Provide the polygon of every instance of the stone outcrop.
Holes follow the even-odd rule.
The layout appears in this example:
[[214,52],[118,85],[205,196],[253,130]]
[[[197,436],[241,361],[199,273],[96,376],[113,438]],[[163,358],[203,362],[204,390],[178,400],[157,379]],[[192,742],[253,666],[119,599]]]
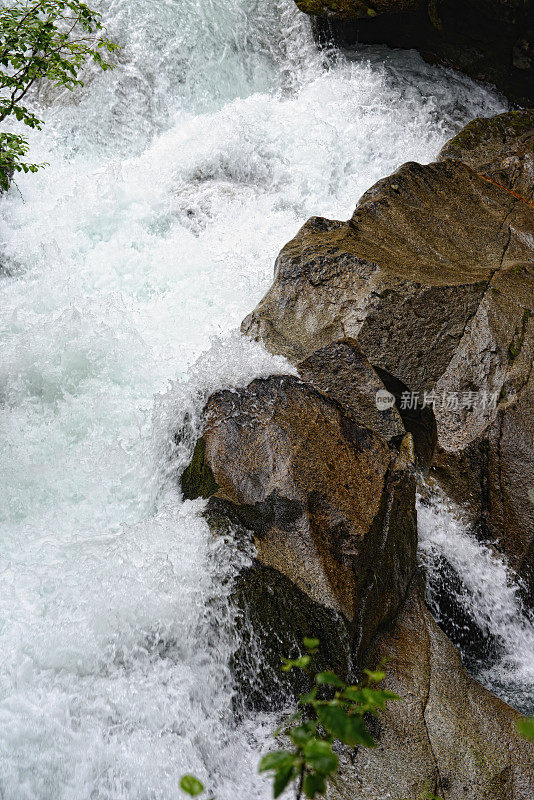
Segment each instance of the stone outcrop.
[[[530,199],[529,115],[522,114],[475,125],[444,147],[439,162],[425,166],[409,163],[365,193],[348,223],[313,217],[279,253],[273,287],[243,324],[243,330],[297,365],[298,374],[256,380],[243,390],[216,392],[204,410],[204,431],[181,482],[185,497],[208,497],[206,515],[214,532],[232,529],[239,542],[255,544],[251,563],[237,578],[234,591],[242,634],[232,667],[248,704],[269,708],[303,686],[295,672],[282,681],[278,667],[281,654],[296,655],[303,635],[321,639],[317,669],[334,668],[342,677],[353,677],[357,668],[389,659],[386,683],[400,696],[373,725],[377,749],[340,750],[341,769],[327,795],[332,800],[419,800],[430,792],[445,800],[530,800],[534,792],[534,747],[515,734],[516,713],[467,674],[458,652],[426,609],[416,563],[415,466],[429,467],[455,500],[468,503],[484,535],[490,535],[527,579],[534,564],[534,494],[530,484],[534,471],[534,206]],[[413,392],[425,401],[413,407]]]
[[459,159],[485,177],[498,183],[528,200],[534,200],[534,109],[526,109],[521,111],[509,112],[487,119],[482,118],[473,120],[456,136],[448,142],[441,151],[438,160]]
[[[243,324],[244,333],[263,340],[268,348],[296,362],[314,350],[344,335],[356,339],[374,367],[400,380],[435,408],[440,452],[435,472],[455,500],[469,502],[483,535],[491,537],[534,588],[534,506],[533,497],[534,453],[532,409],[532,366],[534,358],[534,203],[446,154],[466,152],[474,167],[484,170],[505,160],[503,138],[515,149],[530,136],[527,129],[512,138],[512,123],[501,117],[489,127],[498,131],[495,145],[479,131],[464,149],[454,140],[444,149],[441,162],[425,166],[409,163],[365,193],[348,223],[312,217],[278,256],[274,285]],[[522,186],[526,186],[528,168],[524,168]]]
[[[255,380],[245,390],[216,392],[206,404],[204,430],[190,465],[181,479],[185,497],[210,496],[207,513],[215,529],[227,520],[255,542],[256,566],[241,579],[238,591],[263,630],[279,626],[281,597],[293,596],[293,604],[303,610],[303,632],[289,613],[281,616],[297,627],[292,640],[297,646],[313,619],[329,620],[328,628],[343,627],[351,659],[367,648],[378,628],[393,619],[403,600],[416,567],[415,460],[413,441],[394,406],[378,411],[375,393],[386,389],[355,343],[344,340],[311,355],[298,367],[304,380],[289,376]],[[276,602],[267,602],[268,588],[276,582],[286,587]]]
[[371,366],[355,339],[343,339],[319,349],[298,364],[298,371],[301,378],[318,391],[340,405],[344,411],[351,413],[361,423],[380,434],[389,442],[395,442],[399,445],[406,432],[401,416],[394,404],[380,411],[377,406],[377,396],[385,388],[377,373]]
[[362,196],[350,221],[341,223],[314,216],[281,251],[276,263],[274,284],[243,325],[243,331],[264,341],[269,349],[296,361],[333,340],[347,335],[357,339],[371,362],[401,378],[413,390],[431,389],[450,361],[467,326],[496,275],[534,257],[531,241],[534,207],[488,181],[457,160],[424,166],[409,162],[391,176],[380,181]]
[[340,46],[367,43],[378,43],[410,49],[415,48],[431,63],[439,63],[461,70],[477,80],[493,83],[514,102],[524,106],[531,105],[534,98],[534,6],[531,0],[390,0],[294,0],[301,10],[315,17],[319,38],[332,39]]
[[516,733],[514,724],[518,714],[472,679],[462,665],[457,651],[429,614],[417,590],[413,589],[407,602],[391,630],[377,637],[367,657],[369,664],[377,664],[381,658],[388,657],[386,685],[401,697],[401,701],[390,703],[379,719],[378,748],[342,756],[342,767],[329,800],[366,800],[371,797],[377,800],[426,797],[429,792],[445,800],[526,800],[534,795],[534,745],[522,740]]

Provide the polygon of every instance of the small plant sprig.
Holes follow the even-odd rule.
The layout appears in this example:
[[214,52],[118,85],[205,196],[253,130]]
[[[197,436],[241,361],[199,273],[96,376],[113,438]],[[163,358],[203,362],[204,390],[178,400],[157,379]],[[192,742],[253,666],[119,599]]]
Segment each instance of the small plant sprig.
[[[376,687],[386,677],[381,668],[375,671],[364,670],[364,678],[356,685],[348,685],[332,671],[325,671],[313,674],[313,661],[319,647],[319,639],[305,638],[303,642],[305,653],[296,659],[283,659],[282,671],[289,672],[295,669],[304,670],[313,684],[311,690],[299,696],[297,710],[289,716],[275,732],[275,738],[284,737],[292,743],[288,748],[270,752],[260,760],[259,772],[271,773],[273,780],[273,797],[278,798],[290,784],[294,784],[296,800],[300,800],[304,796],[312,800],[317,796],[324,796],[328,782],[339,768],[339,759],[333,748],[334,743],[338,742],[353,748],[361,746],[371,748],[376,744],[366,725],[365,715],[376,715],[385,708],[387,701],[400,699],[395,693]],[[193,776],[187,775],[182,778],[180,785],[185,794],[195,797],[204,792],[204,785]]]
[[[183,776],[180,782],[180,786],[183,791],[190,796],[195,797],[201,794],[205,791],[203,784],[195,777],[189,774]],[[215,800],[212,796],[209,800]]]
[[260,763],[260,772],[270,772],[273,776],[273,795],[276,799],[291,783],[295,783],[297,800],[305,796],[311,799],[325,794],[328,781],[338,771],[339,761],[332,744],[339,742],[350,747],[374,747],[376,743],[366,726],[365,715],[375,715],[386,706],[387,701],[400,699],[392,692],[376,688],[385,677],[385,673],[380,669],[375,671],[364,670],[365,678],[358,685],[348,685],[332,671],[324,671],[313,675],[312,665],[319,646],[319,640],[306,638],[303,642],[306,653],[296,659],[285,659],[282,669],[287,672],[296,669],[303,669],[312,679],[313,685],[310,691],[299,696],[298,709],[280,727],[274,735],[287,737],[293,745],[290,749],[277,750],[264,756]]

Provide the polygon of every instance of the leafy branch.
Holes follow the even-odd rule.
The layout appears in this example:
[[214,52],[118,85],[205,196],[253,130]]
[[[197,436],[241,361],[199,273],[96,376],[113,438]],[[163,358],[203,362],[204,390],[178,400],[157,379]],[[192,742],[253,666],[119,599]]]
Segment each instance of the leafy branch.
[[[319,646],[319,640],[307,638],[303,642],[306,653],[296,659],[284,659],[282,670],[288,672],[294,669],[305,670],[313,684],[311,690],[299,696],[297,708],[282,724],[275,733],[275,738],[282,738],[290,743],[286,748],[273,751],[265,755],[260,762],[259,771],[271,774],[273,781],[273,797],[278,798],[291,783],[295,789],[296,800],[306,797],[311,799],[326,794],[328,781],[336,774],[339,766],[339,759],[333,748],[337,742],[352,748],[361,746],[371,748],[376,744],[366,725],[366,715],[375,716],[386,707],[387,701],[400,699],[392,692],[376,687],[386,676],[381,669],[374,671],[364,670],[364,679],[356,685],[348,685],[332,671],[325,671],[314,674],[313,661]],[[191,796],[201,795],[205,787],[195,778],[189,775],[182,778],[181,788]]]
[[[108,58],[119,47],[106,38],[101,15],[78,0],[14,0],[0,8],[0,123],[12,116],[30,128],[41,129],[43,121],[23,103],[34,85],[43,79],[71,91],[84,84],[80,74],[90,60],[103,70],[113,68]],[[29,148],[27,140],[23,135],[0,132],[0,188],[7,189],[12,175],[15,171],[33,172],[45,165],[28,163],[24,160]]]

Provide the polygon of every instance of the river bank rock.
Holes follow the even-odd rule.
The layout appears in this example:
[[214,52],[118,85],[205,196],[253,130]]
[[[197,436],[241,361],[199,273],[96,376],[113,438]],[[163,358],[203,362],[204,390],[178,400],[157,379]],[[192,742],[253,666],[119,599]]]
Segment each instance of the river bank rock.
[[[262,630],[293,629],[295,646],[315,627],[346,632],[326,637],[330,647],[341,636],[346,638],[347,663],[367,647],[380,626],[392,620],[403,601],[416,566],[415,469],[413,442],[394,407],[380,413],[373,404],[377,388],[384,388],[358,348],[344,341],[311,356],[301,367],[307,381],[290,376],[254,380],[245,390],[216,392],[205,407],[205,427],[191,464],[181,480],[185,497],[209,496],[207,514],[214,529],[225,519],[255,542],[255,563],[252,571],[241,579],[238,589]],[[349,364],[356,368],[347,376],[352,385],[345,386],[343,377]],[[269,593],[276,584],[280,591],[275,601]],[[278,664],[281,653],[277,644]]]
[[401,696],[401,701],[389,703],[385,712],[379,717],[378,748],[342,754],[340,773],[329,796],[330,800],[366,800],[370,797],[382,800],[388,798],[417,800],[430,792],[445,800],[527,800],[534,795],[534,745],[523,740],[516,733],[514,724],[519,714],[485,689],[467,673],[460,660],[459,653],[429,614],[418,590],[414,588],[391,630],[378,636],[366,657],[371,666],[388,656],[386,686]]
[[496,182],[530,201],[534,200],[534,109],[524,109],[498,115],[489,119],[481,118],[473,120],[456,136],[447,142],[440,152],[438,160],[459,159],[483,176]]
[[409,163],[365,193],[348,223],[313,217],[282,250],[277,260],[274,284],[252,314],[243,322],[243,331],[295,362],[339,336],[354,337],[375,367],[400,380],[411,390],[404,397],[409,408],[413,392],[434,408],[441,456],[435,470],[454,500],[471,502],[481,534],[492,539],[530,583],[532,591],[534,511],[532,492],[534,469],[531,381],[534,333],[534,205],[459,161],[449,158],[426,166]]
[[418,50],[427,61],[455,68],[477,80],[492,83],[515,103],[524,106],[532,105],[534,98],[534,8],[532,0],[444,0],[365,2],[357,0],[295,0],[298,7],[315,18],[318,36],[322,40],[333,41],[339,46],[351,46],[363,44],[386,44],[390,46]]
[[490,286],[496,273],[532,259],[533,249],[530,240],[534,208],[458,161],[449,160],[424,166],[411,162],[375,185],[362,196],[351,219],[343,223],[313,216],[282,250],[276,262],[274,284],[243,324],[244,333],[263,340],[272,352],[282,353],[295,363],[323,345],[345,336],[356,338],[371,362],[401,378],[414,391],[430,390],[449,363],[468,324]]

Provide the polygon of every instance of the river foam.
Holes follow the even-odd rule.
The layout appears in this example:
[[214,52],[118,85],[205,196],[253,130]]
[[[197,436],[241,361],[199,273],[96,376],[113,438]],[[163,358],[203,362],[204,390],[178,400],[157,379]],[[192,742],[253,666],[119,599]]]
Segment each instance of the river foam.
[[[37,175],[23,176],[0,202],[1,325],[0,330],[1,563],[0,602],[0,792],[4,800],[157,800],[180,797],[179,776],[194,771],[216,789],[218,800],[269,797],[270,787],[255,774],[258,755],[272,722],[260,716],[235,724],[228,661],[236,644],[228,593],[243,557],[228,541],[213,542],[200,515],[201,504],[181,501],[175,477],[188,455],[202,398],[218,386],[239,386],[256,376],[289,368],[238,336],[235,328],[268,288],[277,251],[312,213],[346,219],[363,190],[406,160],[431,161],[447,137],[472,117],[503,110],[500,98],[453,72],[424,65],[416,55],[373,48],[327,59],[314,48],[308,20],[287,0],[108,0],[101,4],[111,35],[124,45],[114,74],[89,75],[85,89],[74,97],[39,91],[46,129],[32,135],[32,158],[51,164]],[[183,448],[169,446],[171,429],[190,424]]]

